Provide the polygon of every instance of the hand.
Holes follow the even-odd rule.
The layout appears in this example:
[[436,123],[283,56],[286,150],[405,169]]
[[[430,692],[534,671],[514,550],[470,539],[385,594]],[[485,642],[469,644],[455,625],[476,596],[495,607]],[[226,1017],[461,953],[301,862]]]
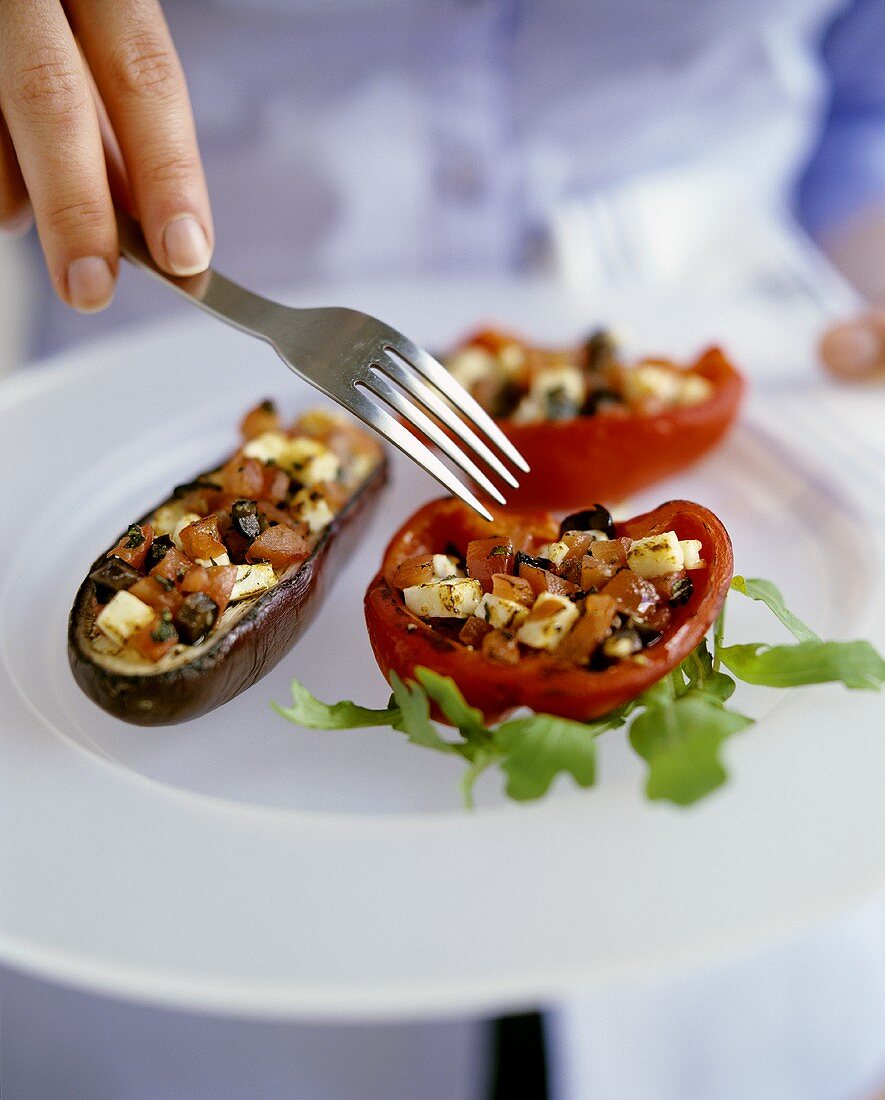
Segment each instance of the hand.
[[154,260],[169,274],[192,275],[208,267],[213,239],[210,207],[183,72],[157,0],[70,0],[62,6],[61,0],[0,0],[0,228],[21,233],[35,220],[52,282],[61,299],[84,313],[103,309],[112,299],[119,261],[112,196],[140,220]]
[[845,380],[863,380],[885,371],[885,305],[872,308],[857,318],[831,326],[821,337],[819,350],[822,361],[831,373]]

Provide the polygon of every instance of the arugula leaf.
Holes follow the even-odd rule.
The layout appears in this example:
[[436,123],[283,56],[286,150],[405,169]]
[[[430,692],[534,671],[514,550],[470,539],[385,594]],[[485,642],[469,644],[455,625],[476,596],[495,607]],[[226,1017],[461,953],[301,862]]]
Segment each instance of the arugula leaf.
[[390,723],[393,728],[405,733],[411,743],[442,752],[457,752],[455,745],[441,737],[430,719],[430,704],[427,694],[419,685],[412,683],[404,683],[395,672],[391,672],[391,685],[393,689],[393,697],[399,713],[390,719]]
[[556,775],[561,771],[569,772],[581,787],[591,787],[595,780],[595,733],[599,731],[592,725],[543,714],[534,715],[505,722],[494,731],[495,743],[503,755],[500,767],[507,777],[506,794],[516,800],[537,799],[546,793]]
[[275,711],[284,717],[299,725],[317,729],[341,729],[388,725],[399,713],[398,709],[389,707],[384,710],[376,710],[363,707],[348,701],[343,701],[333,704],[326,704],[316,698],[298,680],[293,679],[291,687],[293,703],[291,707],[283,707],[275,702],[271,704]]
[[420,667],[415,670],[418,682],[446,716],[459,730],[468,744],[479,746],[489,744],[492,735],[485,725],[482,713],[468,704],[454,680],[450,677],[443,676],[428,668]]
[[737,574],[731,581],[731,589],[757,601],[763,602],[800,642],[820,641],[820,637],[786,607],[782,594],[772,582],[757,578],[745,578]]
[[725,739],[752,724],[752,719],[727,709],[707,695],[692,692],[674,700],[668,707],[653,706],[647,709],[632,722],[628,738],[635,751],[649,763],[646,792],[648,799],[665,799],[681,805],[690,805],[725,783],[727,775],[719,757],[719,749]]
[[714,661],[705,639],[682,663],[680,669],[688,679],[688,686],[694,690],[706,693],[723,702],[730,698],[736,687],[734,680],[714,667]]
[[878,690],[885,681],[885,663],[870,643],[863,641],[837,642],[807,641],[792,645],[769,646],[761,643],[727,646],[719,649],[720,659],[736,677],[750,683],[783,688],[815,683],[839,681],[851,689]]

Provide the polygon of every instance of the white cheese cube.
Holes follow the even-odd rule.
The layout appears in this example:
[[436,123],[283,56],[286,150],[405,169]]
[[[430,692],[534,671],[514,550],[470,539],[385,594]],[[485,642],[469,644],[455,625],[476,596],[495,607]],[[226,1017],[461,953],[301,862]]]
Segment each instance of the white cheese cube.
[[126,590],[121,590],[116,593],[96,618],[96,626],[117,648],[121,648],[134,633],[152,622],[156,614],[155,610]]
[[459,577],[464,575],[460,569],[456,560],[444,554],[434,554],[432,557],[434,577],[441,580],[455,577]]
[[710,381],[702,376],[695,373],[689,372],[680,379],[680,386],[677,399],[678,405],[688,406],[700,403],[709,399],[713,391],[713,387]]
[[510,418],[516,423],[536,423],[545,420],[545,411],[543,403],[538,397],[528,393],[522,399]]
[[466,347],[447,360],[448,370],[453,376],[464,388],[469,389],[476,383],[498,372],[498,365],[493,355],[485,349],[478,347]]
[[561,397],[563,404],[581,408],[586,398],[586,385],[581,371],[573,365],[563,364],[539,372],[532,381],[529,394],[534,397],[542,407],[558,393]]
[[701,557],[702,544],[700,540],[681,540],[679,544],[683,551],[684,569],[691,570],[703,567],[705,564]]
[[519,627],[528,615],[528,609],[523,605],[512,600],[489,593],[485,593],[482,598],[474,613],[479,618],[487,622],[495,629],[514,630]]
[[671,404],[678,401],[682,383],[680,375],[675,371],[667,367],[651,363],[641,364],[624,372],[623,389],[625,398],[630,402],[656,401],[665,404]]
[[230,601],[235,602],[256,595],[273,587],[277,582],[273,567],[268,563],[261,562],[254,564],[245,564],[237,565],[237,576],[231,592]]
[[[579,617],[579,610],[576,604],[564,597],[553,593],[542,593],[537,599],[532,609],[532,616],[521,625],[516,635],[519,642],[536,649],[553,650],[572,627]],[[541,617],[537,616],[547,610],[551,613]]]
[[307,524],[311,533],[319,533],[332,522],[334,515],[327,501],[318,490],[311,490],[306,488],[298,491],[292,501],[290,511],[300,521]]
[[546,558],[554,564],[558,565],[565,559],[571,549],[566,542],[558,541],[543,546],[538,552],[537,557]]
[[276,430],[271,430],[260,434],[247,442],[242,449],[244,455],[258,459],[262,463],[272,462],[278,465],[283,465],[281,460],[287,451],[292,441],[286,433]]
[[341,470],[341,462],[336,454],[319,441],[308,438],[289,440],[289,447],[277,462],[307,488],[323,481],[333,481],[338,477]]
[[667,531],[662,533],[635,540],[628,551],[628,566],[641,577],[653,578],[684,569],[684,551],[674,531]]
[[184,512],[175,524],[171,533],[171,537],[174,544],[178,549],[183,551],[183,545],[180,538],[181,531],[186,527],[202,518],[198,513],[192,512]]
[[182,501],[173,501],[158,508],[149,521],[155,537],[163,535],[171,535],[185,511]]
[[423,618],[466,618],[475,612],[483,596],[482,584],[478,581],[470,578],[452,578],[436,582],[408,587],[403,590],[403,596],[407,607],[415,614]]

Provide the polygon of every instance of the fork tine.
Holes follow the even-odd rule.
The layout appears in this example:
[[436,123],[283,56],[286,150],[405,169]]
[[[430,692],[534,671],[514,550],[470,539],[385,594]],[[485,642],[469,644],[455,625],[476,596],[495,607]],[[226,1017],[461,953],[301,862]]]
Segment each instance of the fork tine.
[[[398,360],[388,354],[381,366],[382,369],[420,401],[439,419],[456,434],[463,443],[471,448],[490,466],[492,470],[512,487],[518,487],[518,481],[462,418],[458,417],[452,408],[418,377],[405,370]],[[458,387],[458,383],[449,375],[451,386]],[[389,352],[391,348],[384,348]]]
[[454,391],[457,395],[454,403],[464,412],[469,414],[474,424],[490,438],[501,452],[520,470],[528,472],[530,467],[518,450],[489,415],[435,358],[400,334],[396,334],[396,340],[391,339],[385,344],[386,349],[400,356],[416,370],[432,381],[445,396]]
[[403,453],[423,468],[449,492],[455,495],[485,519],[490,521],[494,518],[488,510],[431,451],[406,428],[367,396],[367,392],[354,386],[347,395],[337,398],[347,409],[370,427],[379,432]]
[[505,498],[468,455],[455,445],[451,439],[418,407],[409,401],[394,387],[390,384],[385,376],[373,371],[368,384],[372,391],[393,407],[405,418],[436,444],[457,466],[463,470],[500,504],[506,504]]

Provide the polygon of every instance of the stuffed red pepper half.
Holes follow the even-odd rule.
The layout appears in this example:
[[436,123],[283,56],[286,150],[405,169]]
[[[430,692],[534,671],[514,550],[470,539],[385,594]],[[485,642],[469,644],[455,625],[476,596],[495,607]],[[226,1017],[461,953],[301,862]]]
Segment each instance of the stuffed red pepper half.
[[686,501],[672,501],[618,524],[600,504],[556,521],[547,513],[496,512],[490,524],[456,500],[446,499],[427,504],[407,520],[389,543],[381,569],[366,593],[365,610],[372,647],[383,674],[413,679],[415,669],[422,666],[453,678],[468,701],[491,722],[520,706],[578,720],[595,719],[631,699],[675,668],[701,642],[724,602],[733,571],[732,545],[723,524],[705,507]]
[[692,464],[720,440],[737,414],[744,385],[742,378],[719,348],[709,348],[691,365],[681,366],[669,360],[652,358],[628,365],[619,354],[611,336],[603,331],[594,332],[583,345],[565,350],[541,349],[518,337],[486,329],[466,339],[444,361],[453,375],[495,419],[531,465],[531,472],[521,478],[520,489],[508,492],[508,507],[574,509],[593,499],[620,500]]

